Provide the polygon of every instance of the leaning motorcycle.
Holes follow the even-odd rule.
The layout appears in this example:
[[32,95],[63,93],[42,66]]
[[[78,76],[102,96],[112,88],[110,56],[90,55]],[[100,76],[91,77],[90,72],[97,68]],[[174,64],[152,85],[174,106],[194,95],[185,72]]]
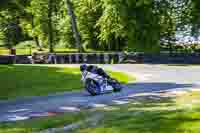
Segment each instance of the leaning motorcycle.
[[112,78],[105,78],[95,73],[92,73],[86,70],[82,72],[82,77],[81,79],[85,87],[86,91],[88,91],[91,95],[96,96],[94,95],[99,95],[105,93],[114,92],[118,92],[122,90],[122,85],[116,80]]

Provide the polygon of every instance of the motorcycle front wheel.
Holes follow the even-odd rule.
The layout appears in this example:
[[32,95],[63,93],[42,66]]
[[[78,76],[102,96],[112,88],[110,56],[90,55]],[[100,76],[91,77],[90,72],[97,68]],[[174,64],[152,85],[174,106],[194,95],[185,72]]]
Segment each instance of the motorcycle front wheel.
[[112,79],[109,79],[108,83],[115,89],[112,91],[116,92],[120,92],[122,90],[122,86],[116,79],[110,78]]
[[98,84],[95,80],[91,79],[87,79],[85,84],[85,88],[92,96],[99,95],[101,93],[100,88]]

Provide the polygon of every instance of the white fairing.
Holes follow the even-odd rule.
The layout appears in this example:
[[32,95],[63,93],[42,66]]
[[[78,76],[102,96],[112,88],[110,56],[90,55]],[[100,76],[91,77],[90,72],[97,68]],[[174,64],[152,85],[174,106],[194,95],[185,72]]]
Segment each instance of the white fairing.
[[101,80],[102,78],[102,77],[96,74],[86,71],[85,70],[82,74],[82,76],[81,80],[84,82],[87,80],[85,79],[89,79],[89,78],[94,80],[97,81]]
[[84,84],[85,84],[86,80],[88,79],[92,79],[96,81],[100,84],[101,92],[113,91],[113,87],[107,83],[107,82],[103,77],[98,75],[99,74],[95,74],[87,71],[83,71],[85,72],[82,72],[82,78],[81,79]]
[[82,74],[82,78],[80,79],[84,82],[87,80],[85,79],[89,79],[88,78],[96,80],[101,78],[101,76],[99,76],[96,74],[86,71],[85,70]]

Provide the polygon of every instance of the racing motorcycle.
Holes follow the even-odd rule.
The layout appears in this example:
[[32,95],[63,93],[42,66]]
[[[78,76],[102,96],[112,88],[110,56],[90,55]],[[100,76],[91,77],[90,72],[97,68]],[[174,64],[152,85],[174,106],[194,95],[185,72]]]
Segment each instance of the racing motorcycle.
[[96,73],[93,73],[86,70],[85,70],[83,71],[82,72],[82,77],[81,79],[85,87],[86,91],[87,91],[93,96],[102,94],[112,92],[118,92],[122,90],[122,85],[115,79],[108,77],[110,78],[106,77],[106,78]]

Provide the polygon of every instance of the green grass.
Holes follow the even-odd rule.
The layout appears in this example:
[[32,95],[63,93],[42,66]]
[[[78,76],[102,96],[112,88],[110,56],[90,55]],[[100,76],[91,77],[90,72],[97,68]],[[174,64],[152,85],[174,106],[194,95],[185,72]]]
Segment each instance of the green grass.
[[9,50],[8,49],[0,48],[0,55],[8,55],[9,54]]
[[97,127],[93,128],[85,128],[77,130],[72,133],[199,133],[200,129],[200,107],[199,103],[200,93],[192,93],[190,94],[184,95],[175,99],[152,100],[146,99],[148,100],[136,100],[132,101],[132,103],[118,107],[114,110],[105,112],[105,116],[103,120],[99,123]]
[[[1,92],[0,95],[0,99],[12,99],[25,96],[34,96],[45,95],[54,93],[75,90],[79,90],[83,88],[80,81],[80,73],[78,68],[62,68],[54,66],[49,67],[44,65],[0,65],[0,82],[1,86],[0,88]],[[48,117],[37,118],[28,120],[9,123],[0,123],[0,133],[31,133],[43,130],[49,128],[63,127],[65,125],[82,120],[86,119],[87,116],[91,116],[91,113],[97,113],[90,110],[85,112],[65,114],[56,116]],[[122,73],[118,72],[109,72],[112,76],[118,79],[123,83],[127,83],[131,79],[133,80],[135,78],[131,78],[126,75]]]
[[73,113],[60,115],[48,117],[38,118],[36,118],[28,120],[21,121],[9,123],[0,123],[0,133],[31,133],[36,132],[50,128],[53,128],[62,127],[66,125],[86,119],[86,116],[89,114],[86,112],[82,112],[80,113]]
[[[109,110],[101,108],[94,110],[88,110],[86,112],[67,114],[52,117],[32,119],[13,123],[0,123],[0,133],[31,133],[49,128],[62,127],[73,122],[77,122],[85,119],[91,116],[91,113],[100,113],[104,114],[104,118],[98,123],[96,127],[90,127],[84,126],[80,129],[73,131],[73,133],[199,133],[200,129],[200,92],[190,92],[192,93],[183,94],[176,97],[172,97],[159,99],[153,99],[154,95],[144,94],[146,95],[139,95],[135,98],[127,105],[115,106],[110,106]],[[22,76],[16,78],[16,75],[21,75],[22,72],[24,77],[24,71],[30,75],[23,78],[29,83],[34,74],[39,80],[39,85],[41,80],[48,79],[51,74],[54,79],[54,75],[59,75],[63,78],[70,73],[76,77],[79,75],[77,79],[79,82],[80,74],[77,68],[60,68],[56,67],[38,66],[32,66],[19,65],[15,66],[0,66],[0,74],[4,73],[4,78],[6,78],[6,72],[9,76],[8,77],[19,82],[21,81]],[[115,73],[118,77],[122,77],[126,75],[120,73]],[[14,76],[10,74],[15,72]],[[42,74],[46,74],[46,76],[41,76]],[[30,91],[34,93],[33,89]],[[73,69],[74,73],[72,73],[72,69]],[[58,79],[59,76],[55,78]],[[125,79],[130,79],[126,77]],[[81,88],[77,88],[77,90]]]
[[137,79],[135,77],[131,76],[129,76],[121,72],[116,72],[108,71],[109,76],[110,75],[119,81],[124,84],[126,84],[130,81],[134,81]]
[[96,127],[87,127],[87,124],[80,129],[73,131],[73,133],[199,133],[200,127],[200,104],[199,106],[200,100],[200,92],[194,92],[192,93],[184,94],[175,98],[165,98],[158,100],[153,99],[148,96],[137,96],[143,99],[136,98],[126,105],[117,106],[113,106],[108,110],[100,108],[95,110],[89,110],[86,112],[76,113],[44,118],[40,118],[29,120],[21,121],[14,123],[0,123],[0,133],[31,133],[49,128],[63,127],[63,125],[71,124],[73,122],[77,122],[81,120],[84,120],[93,114],[100,113],[104,113],[104,118],[98,123]]
[[[14,99],[19,97],[30,96],[39,96],[51,94],[54,94],[58,92],[72,91],[77,90],[83,89],[83,87],[81,81],[80,82],[81,74],[78,68],[60,68],[55,66],[53,67],[44,66],[40,65],[39,66],[33,65],[0,65],[0,98],[1,100]],[[120,82],[124,83],[128,83],[128,81],[132,79],[127,75],[119,72],[110,72],[111,76],[118,79]]]

